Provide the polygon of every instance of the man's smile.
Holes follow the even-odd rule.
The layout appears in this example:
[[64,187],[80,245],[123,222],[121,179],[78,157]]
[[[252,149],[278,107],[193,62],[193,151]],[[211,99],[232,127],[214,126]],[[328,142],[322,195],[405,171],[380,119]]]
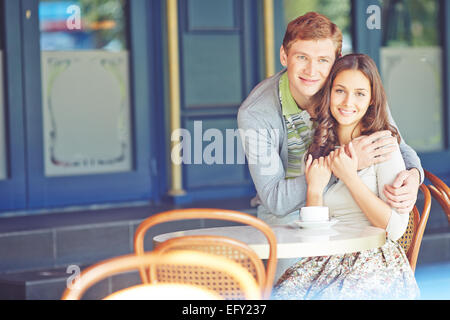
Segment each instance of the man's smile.
[[317,84],[320,80],[316,79],[309,79],[299,76],[299,78],[304,84],[309,85],[313,85]]

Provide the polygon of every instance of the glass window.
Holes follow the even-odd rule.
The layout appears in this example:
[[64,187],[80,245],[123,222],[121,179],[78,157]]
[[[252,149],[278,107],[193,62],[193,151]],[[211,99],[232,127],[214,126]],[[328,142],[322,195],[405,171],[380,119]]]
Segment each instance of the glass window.
[[119,172],[132,170],[132,129],[130,121],[131,109],[129,87],[129,52],[127,47],[126,16],[126,0],[95,0],[59,1],[41,0],[39,4],[42,82],[45,172],[46,176],[62,176]]
[[285,23],[286,25],[295,18],[308,12],[314,11],[325,15],[339,27],[343,34],[343,54],[352,53],[351,13],[351,0],[284,0]]
[[41,37],[41,50],[45,51],[54,50],[102,50],[119,51],[126,50],[126,29],[125,0],[93,0],[63,1],[41,0],[39,4],[39,14]]
[[405,140],[417,151],[421,152],[442,150],[444,146],[443,131],[443,102],[442,79],[442,49],[441,45],[439,4],[439,0],[383,0],[382,5],[383,19],[384,23],[382,27],[381,70],[384,85],[387,93],[389,105],[393,116]]

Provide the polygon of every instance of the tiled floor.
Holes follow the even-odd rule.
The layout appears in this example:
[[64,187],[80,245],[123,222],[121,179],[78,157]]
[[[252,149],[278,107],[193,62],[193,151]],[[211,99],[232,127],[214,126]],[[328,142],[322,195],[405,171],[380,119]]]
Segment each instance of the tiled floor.
[[421,299],[426,300],[450,300],[450,261],[432,264],[420,265],[417,266],[415,274],[416,280],[418,284],[421,291]]

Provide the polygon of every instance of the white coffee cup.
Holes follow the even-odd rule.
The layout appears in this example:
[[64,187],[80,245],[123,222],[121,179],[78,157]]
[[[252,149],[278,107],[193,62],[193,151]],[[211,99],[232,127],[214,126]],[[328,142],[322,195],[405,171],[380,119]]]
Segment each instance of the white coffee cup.
[[302,207],[300,210],[300,220],[306,222],[314,222],[325,221],[329,221],[329,209],[328,207],[320,206],[309,206],[307,207]]

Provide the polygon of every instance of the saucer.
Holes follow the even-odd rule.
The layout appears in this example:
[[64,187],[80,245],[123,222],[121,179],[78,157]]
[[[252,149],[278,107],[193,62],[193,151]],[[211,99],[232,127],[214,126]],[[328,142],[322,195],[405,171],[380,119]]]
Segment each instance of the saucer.
[[338,220],[336,219],[332,219],[328,221],[302,221],[300,220],[294,221],[295,224],[301,228],[308,229],[320,229],[329,228],[338,222]]

